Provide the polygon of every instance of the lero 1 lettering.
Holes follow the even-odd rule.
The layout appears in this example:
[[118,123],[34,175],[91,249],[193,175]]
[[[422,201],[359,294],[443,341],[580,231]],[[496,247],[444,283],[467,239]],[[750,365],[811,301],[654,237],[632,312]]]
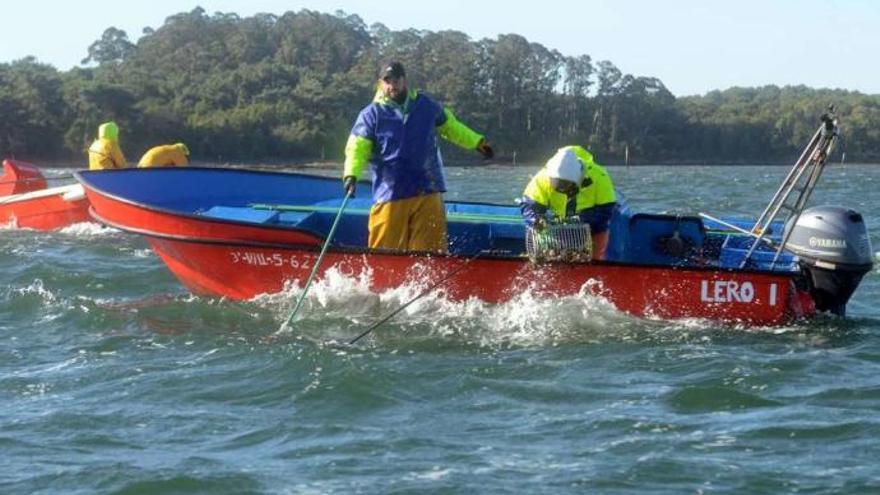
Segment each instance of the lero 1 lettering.
[[754,301],[755,297],[755,287],[752,282],[746,281],[741,283],[736,281],[722,280],[702,280],[701,285],[700,298],[702,302],[711,303],[730,303],[734,302],[745,303],[750,303]]

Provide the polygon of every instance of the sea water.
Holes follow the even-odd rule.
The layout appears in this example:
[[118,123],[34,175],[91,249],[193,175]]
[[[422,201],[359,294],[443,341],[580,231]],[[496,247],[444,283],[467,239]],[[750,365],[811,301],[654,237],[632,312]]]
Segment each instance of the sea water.
[[[601,298],[585,295],[548,300],[525,291],[507,303],[451,302],[440,290],[417,301],[354,347],[342,344],[419,293],[422,285],[372,293],[366,281],[334,272],[311,288],[294,329],[278,332],[299,294],[299,287],[244,302],[193,296],[182,287],[140,237],[86,222],[52,233],[4,228],[0,237],[0,494],[116,493],[135,494],[176,493],[880,493],[880,267],[867,274],[848,307],[848,319],[825,317],[781,327],[759,329],[694,320],[666,321],[626,316]],[[638,166],[608,168],[618,188],[637,212],[758,216],[786,174],[787,167]],[[843,204],[864,214],[874,246],[880,246],[880,166],[836,165],[827,169],[810,204]],[[510,203],[517,197],[536,167],[448,167],[449,199]]]

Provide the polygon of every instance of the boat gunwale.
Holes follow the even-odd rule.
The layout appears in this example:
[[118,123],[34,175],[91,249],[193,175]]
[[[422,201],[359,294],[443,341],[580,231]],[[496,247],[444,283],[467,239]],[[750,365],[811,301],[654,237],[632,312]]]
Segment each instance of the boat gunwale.
[[[95,170],[82,170],[74,172],[73,175],[80,184],[103,194],[120,202],[141,206],[145,208],[158,211],[172,212],[176,213],[181,210],[175,210],[147,205],[141,202],[126,199],[89,183],[80,175],[84,172],[93,173],[145,173],[157,170],[149,168],[127,168],[129,169]],[[160,169],[164,172],[215,171],[226,173],[236,172],[241,173],[263,175],[272,175],[286,177],[297,177],[327,181],[336,181],[334,178],[298,172],[286,172],[216,167],[193,167],[170,167]],[[516,204],[506,204],[489,202],[453,200],[444,202],[447,204],[474,205],[479,206],[491,206],[505,208],[517,208]],[[185,213],[180,213],[183,215],[200,217],[201,216]],[[358,182],[367,183],[363,179]],[[229,220],[234,223],[238,220]]]
[[[86,189],[90,189],[118,202],[138,207],[147,210],[192,219],[204,220],[213,223],[237,225],[264,228],[269,230],[303,232],[316,236],[321,241],[325,240],[326,236],[311,230],[297,227],[274,224],[261,224],[240,220],[206,216],[177,209],[166,208],[150,205],[144,202],[127,199],[98,187],[83,178],[80,174],[86,172],[114,173],[119,172],[145,172],[151,170],[148,168],[119,169],[96,171],[78,171],[73,174],[77,181]],[[336,180],[332,178],[296,172],[281,172],[213,167],[176,167],[161,169],[166,172],[177,171],[204,171],[241,172],[252,174],[273,175],[287,177],[293,176],[328,181]],[[516,205],[485,202],[459,201],[446,202],[446,203],[468,205],[505,207],[510,208]],[[122,228],[114,224],[114,228]]]
[[31,200],[50,198],[56,196],[61,196],[67,203],[73,203],[81,201],[85,198],[78,198],[71,200],[65,199],[63,196],[70,192],[74,191],[77,186],[83,188],[84,186],[78,183],[46,188],[4,196],[0,196],[0,206],[11,205]]

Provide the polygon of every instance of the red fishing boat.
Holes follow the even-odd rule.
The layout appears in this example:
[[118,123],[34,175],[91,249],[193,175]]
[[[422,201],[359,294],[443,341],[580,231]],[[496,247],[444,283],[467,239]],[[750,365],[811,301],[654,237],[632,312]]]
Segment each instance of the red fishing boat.
[[36,166],[25,162],[10,160],[3,160],[3,173],[0,177],[0,225],[16,228],[30,228],[40,230],[54,230],[79,222],[91,221],[88,211],[89,205],[82,187],[79,183],[56,187],[47,187],[47,180]]
[[[366,277],[376,292],[412,283],[428,286],[441,279],[447,296],[453,299],[475,298],[492,303],[508,300],[526,291],[545,297],[599,295],[621,310],[639,316],[666,318],[701,318],[759,325],[780,324],[824,310],[841,314],[864,273],[871,269],[873,258],[863,218],[857,212],[839,207],[804,208],[836,134],[836,127],[824,123],[758,221],[632,212],[622,200],[612,216],[606,260],[561,257],[537,262],[526,247],[528,232],[516,205],[448,202],[449,254],[386,251],[367,248],[367,221],[371,199],[343,199],[338,179],[299,174],[212,168],[134,169],[77,173],[91,204],[93,218],[116,228],[145,236],[154,250],[185,286],[195,293],[241,299],[282,291],[290,284],[304,286],[326,242],[326,254],[316,271],[319,278],[331,269],[353,277]],[[784,220],[777,217],[782,209],[790,213]]]

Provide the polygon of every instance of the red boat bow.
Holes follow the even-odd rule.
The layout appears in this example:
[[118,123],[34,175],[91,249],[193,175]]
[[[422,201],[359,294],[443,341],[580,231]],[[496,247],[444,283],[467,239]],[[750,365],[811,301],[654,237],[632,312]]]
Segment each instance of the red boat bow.
[[46,180],[36,166],[24,162],[3,160],[3,174],[0,178],[0,224],[21,228],[31,228],[41,230],[53,230],[79,222],[89,221],[88,202],[81,185],[77,184],[48,188]]

